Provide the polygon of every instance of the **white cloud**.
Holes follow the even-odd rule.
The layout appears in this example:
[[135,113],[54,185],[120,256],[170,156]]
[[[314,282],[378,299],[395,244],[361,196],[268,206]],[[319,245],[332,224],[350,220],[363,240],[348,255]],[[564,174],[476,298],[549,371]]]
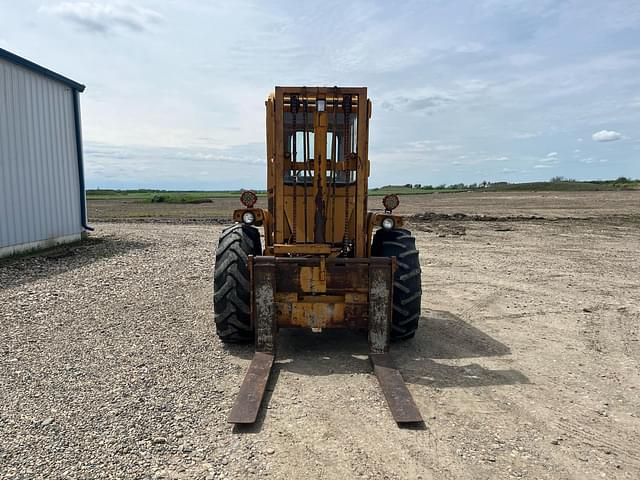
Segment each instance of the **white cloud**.
[[427,153],[432,152],[444,152],[461,148],[461,145],[449,144],[444,144],[436,141],[430,140],[422,140],[418,141],[414,141],[408,143],[409,150],[415,152]]
[[485,47],[481,44],[476,42],[467,42],[469,43],[462,44],[455,48],[455,51],[459,53],[475,53],[483,50],[484,48]]
[[554,152],[549,152],[546,156],[546,157],[540,159],[539,162],[544,163],[551,164],[555,164],[559,162],[558,152],[552,151]]
[[551,168],[551,165],[539,164],[536,165],[535,164],[533,168],[537,169],[550,168]]
[[494,161],[501,162],[508,161],[510,157],[506,156],[489,156],[485,158],[481,161],[488,162]]
[[622,134],[616,131],[606,130],[603,130],[593,133],[592,138],[594,141],[601,142],[615,141],[622,138]]
[[130,4],[120,3],[103,3],[88,1],[81,1],[77,2],[64,2],[54,5],[40,7],[39,11],[48,14],[58,16],[77,25],[86,30],[95,33],[109,33],[118,29],[128,30],[134,32],[141,32],[147,30],[153,25],[162,20],[162,16],[156,11]]
[[394,111],[417,112],[428,112],[437,110],[453,102],[453,99],[443,95],[436,94],[428,96],[411,98],[406,96],[399,96],[392,99],[383,101],[382,106],[385,110]]
[[529,139],[537,137],[541,135],[541,132],[522,132],[524,133],[520,133],[514,134],[514,138],[517,139]]

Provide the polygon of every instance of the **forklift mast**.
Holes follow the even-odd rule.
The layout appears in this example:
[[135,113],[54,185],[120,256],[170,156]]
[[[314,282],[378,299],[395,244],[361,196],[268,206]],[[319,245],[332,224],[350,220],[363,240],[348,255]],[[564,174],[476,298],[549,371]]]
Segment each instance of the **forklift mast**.
[[266,101],[268,197],[269,209],[272,213],[273,244],[267,238],[267,254],[315,254],[328,251],[330,256],[367,257],[367,198],[369,169],[368,150],[368,130],[371,107],[366,88],[337,88],[276,87],[275,92]]

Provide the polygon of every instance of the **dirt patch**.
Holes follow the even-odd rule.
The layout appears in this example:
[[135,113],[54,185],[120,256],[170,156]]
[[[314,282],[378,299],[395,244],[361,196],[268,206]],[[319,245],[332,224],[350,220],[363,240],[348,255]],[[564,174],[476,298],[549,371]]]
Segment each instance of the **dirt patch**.
[[[640,190],[636,191],[600,192],[467,192],[452,194],[402,196],[399,209],[400,214],[409,215],[430,212],[453,214],[460,212],[470,215],[515,216],[540,216],[548,218],[591,218],[623,216],[631,216],[640,217]],[[370,208],[382,208],[378,200],[370,196],[369,201]]]
[[[396,213],[408,216],[432,215],[426,221],[437,220],[455,220],[455,215],[463,215],[460,221],[491,221],[488,217],[496,217],[496,221],[524,221],[542,217],[547,219],[571,218],[576,219],[585,218],[590,219],[607,218],[640,223],[640,191],[621,191],[617,192],[516,192],[509,193],[487,192],[444,193],[436,195],[411,195],[401,196],[401,204]],[[89,221],[119,221],[181,223],[222,224],[228,222],[234,209],[241,208],[238,198],[212,198],[211,203],[193,204],[146,203],[129,200],[88,200]],[[382,212],[381,197],[368,197],[369,209]],[[266,199],[260,199],[257,206],[266,207]]]
[[195,217],[188,217],[180,215],[175,217],[170,216],[148,217],[111,218],[96,219],[93,223],[112,223],[115,221],[122,223],[137,224],[137,223],[148,224],[164,224],[187,225],[229,225],[234,223],[231,217],[206,217],[201,218]]
[[522,215],[500,216],[457,213],[449,214],[445,213],[425,212],[426,213],[414,214],[408,217],[408,220],[412,222],[423,222],[446,221],[470,221],[493,222],[508,222],[540,220],[545,220],[545,217],[534,215],[526,216]]
[[410,221],[406,227],[412,231],[433,233],[440,237],[444,237],[448,235],[461,236],[466,234],[466,228],[464,225],[447,222],[448,223],[426,223],[418,221],[419,222]]

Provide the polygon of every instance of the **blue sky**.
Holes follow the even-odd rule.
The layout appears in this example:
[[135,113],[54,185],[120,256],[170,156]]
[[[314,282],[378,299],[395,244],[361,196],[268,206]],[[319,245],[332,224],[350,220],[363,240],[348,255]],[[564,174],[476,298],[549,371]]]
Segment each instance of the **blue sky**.
[[185,189],[258,188],[265,183],[264,100],[275,84],[367,86],[374,105],[370,134],[371,185],[400,183],[445,184],[461,182],[545,180],[557,175],[580,179],[640,177],[640,1],[506,1],[498,0],[399,2],[316,2],[116,1],[0,1],[0,46],[88,85],[81,97],[87,183],[89,187],[151,187]]

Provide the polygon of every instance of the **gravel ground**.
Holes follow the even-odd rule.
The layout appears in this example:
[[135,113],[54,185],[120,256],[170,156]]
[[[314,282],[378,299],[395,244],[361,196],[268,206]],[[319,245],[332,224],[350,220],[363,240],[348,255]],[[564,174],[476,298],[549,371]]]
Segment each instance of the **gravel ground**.
[[179,474],[189,478],[241,478],[246,468],[257,472],[266,471],[267,446],[230,435],[224,417],[231,404],[234,384],[240,380],[243,367],[235,352],[226,351],[214,338],[209,305],[211,300],[210,271],[215,233],[207,228],[100,225],[90,244],[71,249],[70,255],[59,258],[29,257],[0,267],[2,333],[1,337],[0,476],[7,478],[135,478]]
[[414,341],[394,345],[394,355],[428,423],[425,430],[401,430],[394,425],[366,358],[366,340],[356,334],[283,332],[276,366],[259,423],[250,429],[232,429],[225,420],[252,354],[250,346],[226,348],[215,338],[211,312],[213,248],[222,226],[101,223],[89,242],[54,253],[0,262],[0,478],[329,478],[549,478],[640,478],[640,346],[638,342],[640,233],[636,224],[609,225],[584,222],[519,222],[515,223],[465,222],[465,231],[454,234],[416,224],[423,265],[424,316]]

